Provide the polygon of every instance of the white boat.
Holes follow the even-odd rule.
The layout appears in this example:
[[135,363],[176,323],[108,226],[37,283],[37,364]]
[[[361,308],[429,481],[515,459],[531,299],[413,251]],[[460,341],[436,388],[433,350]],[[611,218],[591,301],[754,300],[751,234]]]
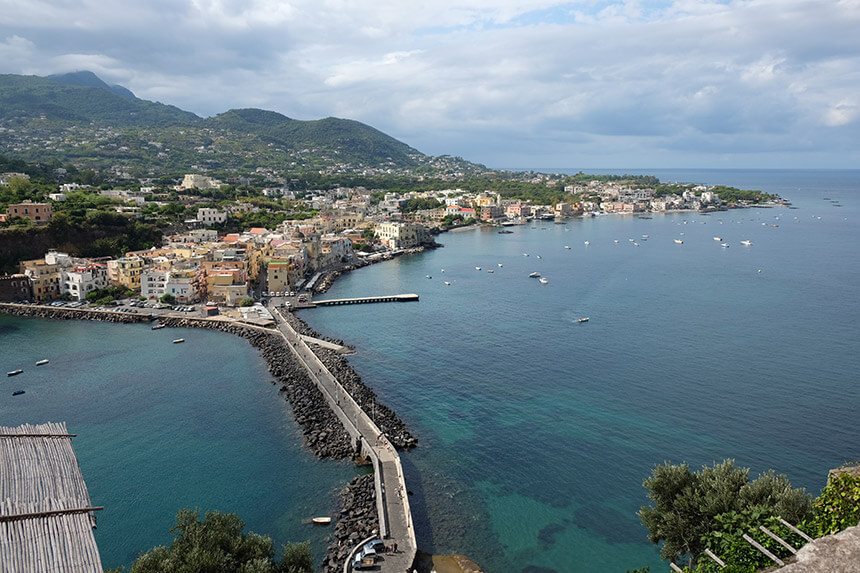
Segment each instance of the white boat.
[[157,324],[153,326],[152,325],[151,330],[156,330],[160,329],[165,328],[166,325],[164,324]]
[[176,339],[171,342],[175,343],[173,344],[180,343],[184,342],[184,339],[180,338],[181,339]]
[[589,317],[580,317],[579,319],[578,317],[578,322],[581,323],[587,322],[589,321]]
[[44,359],[36,362],[36,364],[37,366],[46,364],[50,361],[48,359]]
[[444,273],[445,271],[445,270],[443,267],[440,272]]
[[720,237],[715,237],[717,236],[713,237],[713,240],[716,241],[721,242],[722,240],[722,238]]
[[7,372],[7,376],[14,376],[22,373],[23,371],[22,369],[18,369],[16,370]]
[[616,244],[619,243],[619,240],[615,239],[617,240],[614,240],[614,244],[615,242]]
[[500,268],[504,267],[503,266],[503,264],[502,263],[498,263],[498,265],[496,265]]
[[430,275],[426,275],[427,280],[428,279],[432,279],[432,276]]
[[312,523],[316,525],[327,525],[331,523],[331,517],[324,516],[326,517],[320,516],[322,517],[316,517],[312,518]]
[[531,278],[538,278],[540,277],[540,273],[538,272],[533,272],[528,275]]
[[569,250],[570,248],[571,250],[571,247],[567,245],[565,245],[564,248]]
[[683,244],[683,240],[678,239],[674,239],[674,242],[677,244]]
[[538,259],[539,259],[543,258],[539,255],[536,255],[537,260]]
[[586,240],[585,242],[584,240],[584,245],[588,246],[590,243],[590,242]]
[[636,242],[634,242],[633,245],[637,247],[640,246],[640,243]]
[[744,241],[740,241],[741,244],[747,246],[751,246],[753,243],[751,241],[747,240],[742,240]]
[[649,238],[649,235],[648,234],[644,234],[641,236],[644,240],[645,239]]
[[450,286],[451,284],[451,282],[445,281],[444,280],[444,284]]
[[479,266],[477,266],[474,268],[478,271],[482,270],[481,269],[481,267]]
[[543,284],[547,284],[548,283],[548,279],[544,277],[542,277],[538,280]]
[[729,244],[727,243],[721,243],[721,247],[724,248],[729,248]]

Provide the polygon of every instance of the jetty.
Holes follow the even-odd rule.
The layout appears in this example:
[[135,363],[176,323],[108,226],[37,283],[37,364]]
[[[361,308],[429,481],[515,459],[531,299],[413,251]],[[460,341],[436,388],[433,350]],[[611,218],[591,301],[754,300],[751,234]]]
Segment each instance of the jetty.
[[24,425],[16,427],[0,427],[0,564],[3,571],[73,571],[81,573],[104,573],[93,533],[96,521],[93,511],[103,509],[92,504],[71,444],[72,435],[67,432],[65,423],[46,423],[38,425]]
[[362,297],[335,299],[317,300],[312,301],[315,306],[330,306],[356,304],[383,303],[384,302],[407,302],[419,300],[419,294],[399,294],[397,295]]
[[374,469],[377,512],[379,520],[379,536],[388,544],[397,543],[398,552],[387,554],[376,565],[381,572],[407,572],[416,558],[417,545],[405,481],[399,454],[372,420],[353,399],[336,378],[310,348],[303,338],[285,319],[278,308],[274,308],[278,330],[295,356],[306,369],[311,379],[319,389],[362,455],[370,460]]

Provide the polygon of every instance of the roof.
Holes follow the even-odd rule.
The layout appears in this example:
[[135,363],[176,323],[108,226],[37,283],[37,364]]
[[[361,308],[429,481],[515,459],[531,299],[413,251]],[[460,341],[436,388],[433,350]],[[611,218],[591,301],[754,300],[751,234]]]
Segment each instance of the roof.
[[92,504],[77,461],[65,423],[47,423],[38,425],[27,424],[16,427],[0,427],[0,458],[3,462],[3,470],[0,474],[0,559],[5,571],[73,571],[83,573],[102,573],[103,569],[93,534],[95,519]]
[[252,228],[247,232],[253,235],[261,235],[267,232],[265,228]]

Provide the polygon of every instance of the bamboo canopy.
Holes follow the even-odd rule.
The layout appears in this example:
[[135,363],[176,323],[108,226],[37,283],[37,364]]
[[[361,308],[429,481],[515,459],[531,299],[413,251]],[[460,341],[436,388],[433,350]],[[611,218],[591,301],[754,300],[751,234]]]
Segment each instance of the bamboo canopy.
[[27,573],[36,571],[86,573],[103,573],[101,561],[92,531],[95,526],[93,507],[64,422],[36,425],[27,424],[17,427],[0,427],[0,563],[4,572]]

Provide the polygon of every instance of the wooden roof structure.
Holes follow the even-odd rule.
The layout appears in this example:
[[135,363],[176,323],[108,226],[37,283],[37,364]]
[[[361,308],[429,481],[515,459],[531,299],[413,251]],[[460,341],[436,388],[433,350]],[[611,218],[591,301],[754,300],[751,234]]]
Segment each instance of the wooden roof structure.
[[0,562],[4,571],[26,573],[37,571],[88,573],[103,573],[102,565],[92,530],[95,526],[94,510],[103,508],[93,507],[71,443],[72,435],[67,432],[65,423],[48,423],[37,425],[26,424],[16,427],[0,427]]

